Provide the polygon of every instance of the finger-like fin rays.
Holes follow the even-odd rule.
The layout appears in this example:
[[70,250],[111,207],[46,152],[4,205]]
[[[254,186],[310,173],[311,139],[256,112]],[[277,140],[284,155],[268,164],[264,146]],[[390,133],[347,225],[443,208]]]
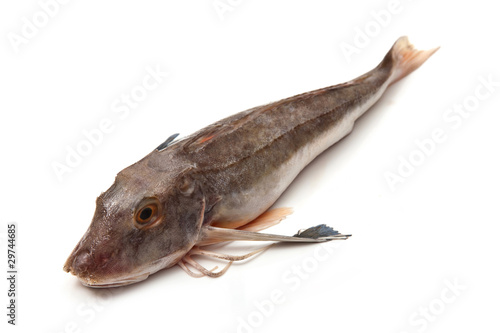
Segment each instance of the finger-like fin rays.
[[[266,250],[275,244],[271,244],[253,251],[243,255],[232,255],[224,254],[203,249],[200,247],[196,246],[178,262],[178,265],[189,275],[197,278],[205,276],[214,277],[219,277],[223,275],[229,268],[234,261],[239,261],[247,259],[257,254]],[[193,255],[200,255],[229,261],[223,269],[217,272],[213,272],[219,267],[216,266],[210,270],[207,269],[197,262],[191,257]],[[200,272],[198,273],[194,272],[186,265],[188,264]]]
[[[205,276],[214,277],[218,277],[224,274],[234,261],[239,261],[247,259],[266,250],[275,244],[271,244],[243,255],[232,255],[219,253],[204,249],[201,247],[211,244],[227,241],[224,237],[211,237],[209,236],[198,242],[196,246],[191,249],[177,264],[189,275],[193,277],[201,277]],[[212,229],[240,232],[245,231],[254,234],[261,235],[256,232],[262,230],[277,224],[293,212],[292,208],[286,207],[284,208],[277,208],[267,211],[252,221],[243,225],[240,223],[230,223],[222,224],[227,228],[208,227]],[[218,266],[208,270],[192,258],[193,255],[199,255],[229,261],[223,269],[218,272],[215,272]],[[196,269],[199,273],[193,272],[188,265]],[[226,227],[238,227],[238,230],[232,229]],[[216,223],[214,225],[220,225]]]
[[[192,266],[197,269],[200,273],[198,274],[194,273],[194,274],[198,275],[195,277],[200,277],[199,274],[203,274],[201,276],[217,277],[221,276],[225,273],[232,263],[232,261],[229,262],[221,271],[217,272],[212,272],[219,267],[215,267],[211,270],[209,270],[205,268],[193,259],[191,257],[189,253],[181,260],[185,263],[183,264],[188,264]],[[189,269],[185,266],[185,268]]]
[[[332,228],[322,224],[305,230],[301,230],[293,236],[276,235],[243,230],[228,229],[209,226],[204,229],[202,243],[210,244],[227,241],[243,240],[254,241],[303,242],[324,242],[332,240],[344,240],[352,236],[341,234]],[[232,255],[219,253],[205,249],[201,246],[195,246],[177,263],[181,268],[192,277],[204,277],[202,276],[217,277],[222,276],[229,268],[234,261],[239,261],[247,259],[266,250],[276,243],[273,243],[243,255]],[[216,265],[213,269],[208,270],[192,258],[192,256],[196,255],[204,256],[229,261],[227,265],[219,271],[215,272],[218,267]],[[189,265],[196,269],[199,273],[194,272],[186,265]]]
[[205,275],[201,273],[196,273],[190,270],[185,264],[184,258],[177,263],[178,267],[179,265],[189,276],[197,278],[204,277]]

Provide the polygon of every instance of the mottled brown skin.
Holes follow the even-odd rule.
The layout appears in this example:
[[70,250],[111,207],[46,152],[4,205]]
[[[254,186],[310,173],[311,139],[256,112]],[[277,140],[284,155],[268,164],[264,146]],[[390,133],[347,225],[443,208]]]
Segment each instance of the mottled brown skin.
[[[298,95],[276,102],[244,111],[220,121],[201,130],[190,137],[178,143],[179,158],[181,156],[197,167],[193,171],[193,177],[198,177],[204,184],[208,197],[215,199],[239,192],[243,193],[249,191],[303,148],[320,135],[331,128],[340,121],[357,105],[365,103],[389,79],[393,67],[391,55],[389,53],[377,68],[348,83],[333,86]],[[210,223],[212,217],[217,216],[217,207],[205,218],[205,223]],[[252,220],[264,211],[255,211],[255,215],[248,219]],[[199,143],[201,139],[214,135],[212,139]],[[219,207],[224,206],[224,202],[219,202]],[[209,201],[208,206],[214,203]]]
[[[97,199],[95,215],[88,230],[67,261],[64,269],[78,276],[83,283],[90,286],[122,285],[139,281],[158,270],[173,266],[198,242],[202,240],[204,228],[210,225],[221,227],[236,228],[250,221],[268,209],[305,165],[318,154],[350,131],[355,120],[377,100],[389,84],[401,78],[419,66],[432,52],[415,66],[413,58],[416,52],[407,41],[400,39],[375,69],[349,82],[313,91],[241,112],[211,125],[161,150],[155,150],[141,160],[120,172],[112,186]],[[161,217],[155,225],[142,229],[137,227],[136,214],[145,200],[154,200],[159,203]],[[337,136],[336,129],[342,132]]]
[[[190,249],[197,240],[201,225],[200,217],[205,207],[202,192],[197,188],[191,194],[187,195],[181,191],[183,178],[182,174],[173,179],[165,176],[161,181],[157,177],[163,175],[149,168],[146,160],[142,160],[119,173],[110,189],[99,196],[96,201],[96,210],[92,222],[87,231],[65,264],[65,270],[70,271],[76,275],[85,283],[92,285],[111,278],[120,280],[122,276],[126,276],[135,271],[139,272],[153,262],[162,258],[165,254],[174,255],[178,252],[179,260],[184,254],[186,249]],[[133,222],[135,210],[144,198],[156,198],[168,209],[163,209],[162,223],[143,231],[135,227],[133,223],[117,223],[117,221]],[[167,235],[184,235],[184,237],[164,237]],[[163,181],[170,183],[166,187]]]

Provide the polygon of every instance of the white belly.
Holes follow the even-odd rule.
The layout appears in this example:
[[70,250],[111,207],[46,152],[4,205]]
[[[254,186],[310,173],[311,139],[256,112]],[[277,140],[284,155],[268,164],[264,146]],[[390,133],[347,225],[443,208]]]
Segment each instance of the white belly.
[[232,222],[232,227],[244,224],[254,219],[268,209],[275,202],[291,183],[304,167],[325,150],[340,140],[352,131],[355,121],[377,101],[386,89],[387,85],[383,85],[370,99],[354,108],[340,121],[299,150],[287,161],[248,191],[229,194],[224,197],[218,210],[214,220],[220,222]]

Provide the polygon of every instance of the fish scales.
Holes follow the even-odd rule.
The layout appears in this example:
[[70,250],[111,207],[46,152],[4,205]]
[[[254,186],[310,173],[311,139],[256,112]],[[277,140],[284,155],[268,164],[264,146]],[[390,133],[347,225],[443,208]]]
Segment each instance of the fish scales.
[[[320,89],[246,111],[235,117],[230,117],[217,123],[225,130],[193,149],[189,149],[201,137],[210,137],[212,132],[210,126],[194,135],[195,140],[189,139],[178,144],[185,144],[188,152],[188,159],[195,164],[198,171],[206,180],[211,191],[223,197],[212,217],[219,222],[239,220],[242,225],[252,220],[270,207],[304,167],[319,154],[350,132],[356,119],[360,116],[372,105],[387,86],[392,72],[392,58],[386,58],[375,70],[347,83]],[[270,183],[274,184],[273,189],[268,188]]]

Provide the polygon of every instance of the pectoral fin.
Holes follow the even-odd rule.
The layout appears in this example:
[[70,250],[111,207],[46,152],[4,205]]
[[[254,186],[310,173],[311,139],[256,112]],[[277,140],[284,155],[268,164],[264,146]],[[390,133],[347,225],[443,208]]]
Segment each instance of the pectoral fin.
[[[208,276],[211,277],[219,277],[225,273],[233,261],[238,261],[247,259],[265,250],[274,244],[274,243],[246,254],[242,255],[234,255],[219,253],[202,248],[202,246],[221,242],[242,240],[255,241],[301,242],[323,242],[333,240],[344,240],[351,236],[342,234],[328,226],[322,224],[317,226],[302,230],[293,236],[286,236],[262,233],[252,231],[244,230],[222,228],[210,226],[204,227],[200,241],[178,262],[178,265],[191,276],[196,277]],[[203,256],[230,261],[222,270],[215,272],[217,266],[210,270],[206,269],[191,257],[195,255]],[[188,266],[189,265],[196,269],[198,273],[191,270]]]
[[289,215],[293,213],[293,209],[289,207],[283,207],[279,208],[275,208],[267,211],[262,214],[254,220],[238,228],[239,230],[243,230],[255,232],[263,230],[275,225],[279,223]]
[[204,229],[199,245],[213,244],[218,242],[243,240],[252,241],[267,241],[290,242],[323,242],[333,240],[344,240],[351,236],[342,234],[328,226],[322,224],[308,229],[299,231],[295,236],[287,236],[263,233],[255,232],[244,230],[240,230],[220,228],[209,226]]
[[271,209],[263,213],[252,221],[241,220],[231,221],[215,221],[210,224],[214,227],[218,227],[223,228],[244,230],[253,231],[260,231],[275,225],[279,223],[294,211],[289,207],[281,207],[272,209]]

